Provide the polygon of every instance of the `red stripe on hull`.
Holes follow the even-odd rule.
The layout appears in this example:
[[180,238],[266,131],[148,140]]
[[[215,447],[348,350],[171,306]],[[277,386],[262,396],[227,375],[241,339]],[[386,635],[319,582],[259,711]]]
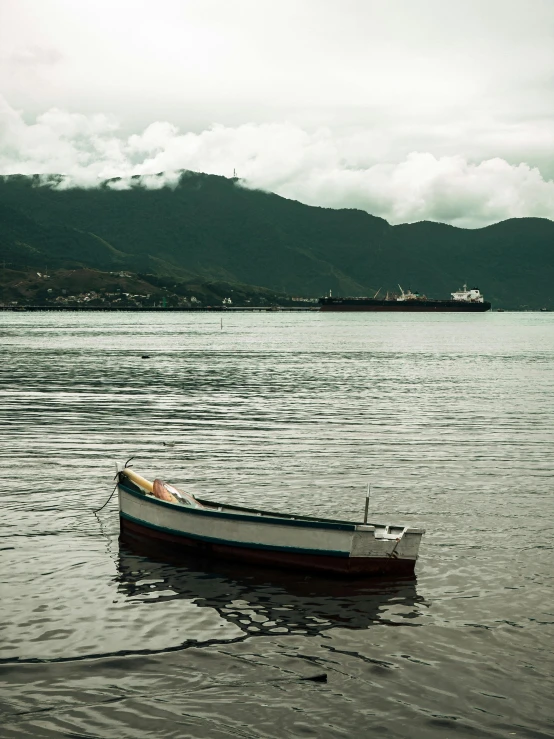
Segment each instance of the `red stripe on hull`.
[[174,557],[177,552],[184,556],[221,559],[228,561],[238,561],[281,569],[292,569],[358,577],[366,575],[403,577],[413,575],[416,561],[391,558],[335,557],[327,555],[308,555],[299,553],[245,548],[201,541],[157,530],[120,518],[120,540],[127,544],[139,543],[157,549],[161,555]]

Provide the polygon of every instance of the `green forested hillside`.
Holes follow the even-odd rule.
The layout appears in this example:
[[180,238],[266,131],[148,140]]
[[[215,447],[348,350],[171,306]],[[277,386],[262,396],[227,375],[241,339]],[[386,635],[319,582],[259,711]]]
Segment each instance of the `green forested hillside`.
[[0,259],[15,269],[27,266],[52,269],[85,266],[104,270],[122,269],[185,280],[202,279],[255,285],[291,294],[317,296],[332,289],[334,294],[365,295],[381,287],[383,291],[395,289],[398,283],[434,297],[445,297],[464,282],[478,286],[497,308],[554,308],[554,222],[542,219],[513,219],[481,229],[470,230],[429,222],[395,226],[359,210],[339,210],[311,207],[275,195],[243,188],[233,179],[186,172],[175,188],[146,189],[138,186],[119,191],[104,184],[98,188],[57,190],[39,185],[38,179],[14,175],[0,179]]

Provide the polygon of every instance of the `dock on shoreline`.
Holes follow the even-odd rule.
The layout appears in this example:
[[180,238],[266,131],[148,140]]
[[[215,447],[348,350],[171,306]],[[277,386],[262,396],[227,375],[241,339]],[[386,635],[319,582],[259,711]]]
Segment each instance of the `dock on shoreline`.
[[255,306],[251,307],[209,306],[198,308],[170,307],[140,307],[136,306],[128,307],[96,306],[77,305],[71,306],[44,306],[29,305],[25,306],[0,306],[0,312],[33,312],[42,311],[65,312],[152,312],[156,313],[179,312],[192,313],[209,312],[231,313],[236,312],[312,312],[320,310],[319,306]]

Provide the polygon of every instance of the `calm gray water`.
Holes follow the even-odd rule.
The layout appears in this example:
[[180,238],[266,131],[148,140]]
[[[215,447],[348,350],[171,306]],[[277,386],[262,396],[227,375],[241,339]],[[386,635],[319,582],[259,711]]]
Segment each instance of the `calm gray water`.
[[[25,737],[317,737],[554,737],[552,718],[554,622],[553,571],[554,314],[417,315],[242,314],[219,316],[207,314],[21,314],[0,314],[0,454],[1,464],[0,737]],[[113,488],[114,462],[134,455],[133,467],[147,477],[160,476],[205,497],[282,510],[360,519],[368,477],[372,482],[372,519],[426,526],[415,582],[371,582],[356,585],[296,575],[239,571],[228,562],[207,572],[155,561],[119,546],[116,499],[95,516]],[[327,684],[299,680],[323,671],[329,675]]]

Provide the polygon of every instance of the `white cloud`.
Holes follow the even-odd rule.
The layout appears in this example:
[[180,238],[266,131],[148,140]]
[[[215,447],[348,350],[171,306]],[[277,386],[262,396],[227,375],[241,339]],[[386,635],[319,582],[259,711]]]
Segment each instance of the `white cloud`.
[[46,48],[39,46],[27,46],[29,47],[18,48],[14,50],[7,57],[6,61],[14,66],[35,67],[45,65],[47,66],[56,64],[62,60],[63,56],[60,51],[54,48]]
[[[514,122],[554,114],[554,99],[551,92],[554,69],[554,5],[551,0],[376,0],[224,0],[97,0],[88,3],[71,0],[18,0],[7,5],[0,24],[0,87],[15,105],[33,113],[56,106],[74,111],[101,110],[113,112],[130,132],[154,119],[171,120],[185,130],[202,130],[215,120],[229,127],[252,120],[257,123],[288,119],[305,128],[309,120],[316,125],[368,125],[378,118],[392,124],[420,119],[429,127],[438,121],[470,121],[484,113]],[[35,69],[25,69],[14,79],[14,64]]]
[[[358,130],[339,134],[323,127],[309,131],[291,123],[245,124],[234,127],[216,125],[199,133],[180,133],[177,127],[167,122],[154,122],[140,133],[125,137],[119,132],[117,122],[110,116],[69,113],[54,108],[38,116],[35,123],[27,124],[21,115],[0,98],[0,174],[63,174],[63,180],[50,183],[58,187],[96,187],[103,180],[116,177],[123,178],[110,184],[116,190],[139,184],[148,188],[175,186],[181,169],[231,176],[237,170],[242,186],[267,190],[313,205],[362,209],[396,223],[428,219],[469,227],[481,226],[511,217],[536,216],[554,219],[554,182],[543,177],[539,169],[523,162],[515,164],[498,157],[474,161],[465,156],[439,155],[422,151],[409,151],[400,157],[381,159],[380,152],[387,148],[382,130]],[[545,125],[542,138],[552,137],[554,132]]]
[[436,157],[428,153],[412,152],[404,161],[377,165],[362,170],[338,169],[310,174],[305,178],[287,183],[282,189],[282,195],[297,197],[307,203],[337,207],[356,207],[381,216],[393,223],[433,220],[470,228],[485,225],[512,217],[536,216],[554,219],[554,182],[544,180],[538,170],[525,164],[514,166],[501,159],[494,159],[472,164],[462,157]]

